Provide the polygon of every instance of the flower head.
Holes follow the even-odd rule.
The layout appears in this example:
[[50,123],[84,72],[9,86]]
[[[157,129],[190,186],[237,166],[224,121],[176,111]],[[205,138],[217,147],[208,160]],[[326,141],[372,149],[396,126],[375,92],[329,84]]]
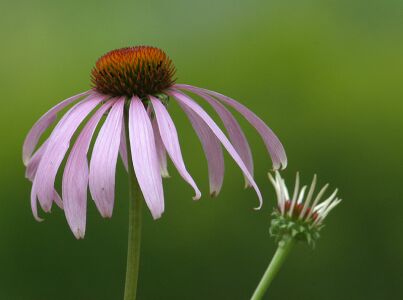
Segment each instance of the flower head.
[[288,190],[283,179],[277,170],[274,178],[269,172],[269,178],[275,189],[278,201],[277,206],[274,211],[270,231],[273,236],[279,241],[290,238],[295,238],[298,240],[306,241],[309,245],[314,246],[315,242],[319,237],[319,232],[323,226],[323,222],[327,215],[338,203],[342,200],[336,197],[337,189],[325,200],[320,202],[329,185],[327,183],[314,198],[315,187],[316,187],[317,176],[315,175],[305,198],[307,186],[300,187],[300,182],[299,175],[297,172],[295,186],[292,198],[290,198]]
[[[23,148],[23,160],[26,167],[26,177],[32,182],[31,205],[34,216],[38,221],[37,200],[45,212],[50,212],[53,202],[65,211],[66,219],[76,238],[82,238],[85,233],[87,198],[88,189],[102,217],[112,217],[114,202],[116,164],[119,154],[126,168],[133,168],[142,193],[152,215],[156,219],[161,216],[164,210],[164,201],[162,177],[168,177],[167,162],[167,155],[182,177],[195,191],[194,199],[199,199],[202,195],[186,167],[182,156],[177,129],[166,107],[169,98],[183,109],[200,140],[207,159],[211,195],[216,195],[220,192],[224,176],[223,146],[239,166],[245,177],[246,185],[254,188],[258,196],[261,207],[262,197],[253,177],[253,161],[249,145],[244,133],[233,115],[226,107],[232,107],[247,119],[257,130],[263,139],[273,162],[273,169],[285,168],[287,162],[286,155],[280,141],[267,125],[250,110],[235,100],[213,91],[182,84],[175,84],[174,74],[175,68],[167,55],[158,48],[141,46],[120,49],[109,52],[98,60],[92,72],[93,88],[64,100],[52,108],[35,123],[26,137]],[[191,92],[210,104],[221,119],[227,132],[228,138],[211,117],[186,92]],[[75,103],[59,121],[47,139],[38,147],[38,142],[43,134],[57,119],[57,112]],[[55,178],[64,159],[66,163],[62,176],[61,197],[55,187]],[[100,128],[93,147],[90,161],[87,160],[93,135]],[[132,159],[132,166],[128,166],[127,149],[129,149]]]
[[170,58],[161,49],[147,46],[138,46],[136,47],[128,47],[111,51],[99,58],[92,71],[92,81],[94,89],[100,93],[117,97],[122,96],[130,97],[135,96],[144,97],[161,93],[165,90],[173,86],[175,81],[173,77],[175,73],[175,68]]

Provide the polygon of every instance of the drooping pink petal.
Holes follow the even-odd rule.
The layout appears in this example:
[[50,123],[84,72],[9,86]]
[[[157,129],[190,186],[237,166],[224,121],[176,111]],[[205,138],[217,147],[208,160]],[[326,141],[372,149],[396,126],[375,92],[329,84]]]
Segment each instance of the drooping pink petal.
[[[229,135],[229,138],[232,144],[244,162],[250,173],[253,177],[254,170],[253,161],[251,150],[245,135],[239,124],[235,118],[229,110],[216,99],[204,93],[200,93],[200,96],[206,100],[214,109],[221,118],[226,129]],[[251,185],[245,176],[245,187],[249,187]]]
[[[119,150],[120,156],[127,172],[128,169],[127,154],[126,135],[125,130],[125,126],[126,125],[122,124],[122,130],[120,146]],[[169,175],[167,170],[166,168],[162,174],[163,177],[169,177]],[[147,107],[147,112],[150,116],[151,115],[151,111],[150,107]],[[163,149],[165,157],[165,166],[166,164],[166,152],[164,147]],[[160,155],[159,150],[157,146],[158,155]],[[156,138],[156,144],[157,142],[157,136]],[[154,126],[153,124],[153,128],[154,130]]]
[[33,182],[40,162],[46,149],[47,144],[49,140],[46,140],[35,153],[34,153],[26,166],[26,172],[25,174],[26,178]]
[[190,91],[201,96],[201,94],[206,93],[217,98],[219,100],[235,109],[240,113],[254,126],[261,136],[272,159],[274,169],[286,168],[287,164],[287,158],[283,147],[280,141],[271,129],[258,117],[251,111],[246,107],[240,103],[226,96],[216,92],[205,89],[199,88],[193,86],[181,84],[174,85],[174,87],[184,90]]
[[181,103],[178,103],[184,111],[188,117],[194,129],[200,140],[207,160],[209,177],[210,194],[213,198],[218,195],[221,189],[223,183],[225,166],[224,168],[224,158],[222,148],[220,142],[213,132],[199,116],[194,112],[186,106]]
[[125,131],[125,127],[124,122],[122,123],[121,136],[119,150],[120,156],[127,172],[128,169],[127,152],[126,136]]
[[90,163],[89,184],[91,194],[100,213],[104,217],[111,217],[113,212],[115,188],[115,179],[116,167],[119,149],[123,119],[123,113],[125,102],[123,98],[117,101],[113,106],[108,114],[107,118],[99,133],[95,143]]
[[142,101],[137,97],[133,97],[131,100],[131,104],[129,110],[129,133],[133,165],[136,176],[145,200],[149,208],[154,219],[160,218],[164,210],[164,201],[162,181],[152,126],[151,122]]
[[[34,154],[30,160],[26,167],[26,178],[33,182],[40,162],[46,149],[46,148],[48,141],[47,139],[41,146]],[[55,189],[54,188],[53,196],[54,194],[53,199],[58,206],[63,210],[63,203],[60,197]],[[38,217],[37,212],[33,211],[36,220],[43,220]],[[34,201],[34,203],[31,204],[35,205],[35,210],[37,210],[36,205],[37,205],[36,200],[36,196]]]
[[196,184],[191,176],[188,172],[184,163],[179,143],[177,131],[173,122],[168,112],[163,104],[156,98],[150,95],[149,99],[150,98],[155,114],[159,130],[160,136],[167,152],[178,171],[185,181],[189,183],[193,188],[195,192],[194,200],[200,199],[201,193]]
[[156,119],[152,119],[152,124],[154,136],[157,152],[161,174],[162,178],[170,178],[169,173],[167,167],[167,159],[166,150],[162,140],[161,137]]
[[33,185],[31,189],[31,208],[34,218],[39,222],[43,221],[43,219],[39,217],[38,213],[37,204],[37,195],[36,190]]
[[67,221],[73,233],[77,239],[83,238],[85,234],[86,222],[87,198],[88,176],[88,164],[87,155],[93,134],[102,116],[111,106],[115,101],[110,100],[99,108],[84,127],[77,139],[71,151],[65,166],[62,183],[63,203]]
[[252,176],[248,170],[246,166],[237,152],[229,141],[225,135],[217,125],[205,111],[196,103],[192,99],[185,95],[181,93],[174,90],[169,90],[168,94],[172,96],[179,102],[186,106],[198,115],[214,133],[221,142],[228,152],[239,166],[255,190],[258,196],[259,200],[259,205],[257,209],[261,208],[262,204],[262,197],[260,191],[257,186]]
[[49,138],[47,146],[39,165],[33,184],[33,188],[36,192],[37,196],[42,207],[45,212],[49,212],[54,198],[54,183],[57,172],[62,161],[69,147],[70,141],[77,128],[88,115],[103,99],[98,96],[90,96],[90,98],[77,104],[71,109],[66,114],[60,121]]
[[[36,190],[32,188],[31,191],[31,207],[34,218],[39,222],[43,221],[43,219],[39,217],[37,209],[37,205]],[[54,188],[54,201],[58,206],[60,208],[63,210],[63,203],[59,195]]]
[[53,198],[53,200],[57,205],[60,209],[64,210],[64,204],[60,196],[56,190],[57,189],[54,189]]
[[78,99],[87,95],[91,93],[91,91],[87,91],[82,93],[81,93],[71,97],[61,102],[52,108],[41,117],[33,126],[29,132],[24,142],[23,147],[23,159],[24,165],[27,165],[30,159],[32,154],[34,151],[39,139],[43,133],[56,119],[58,112],[70,104]]

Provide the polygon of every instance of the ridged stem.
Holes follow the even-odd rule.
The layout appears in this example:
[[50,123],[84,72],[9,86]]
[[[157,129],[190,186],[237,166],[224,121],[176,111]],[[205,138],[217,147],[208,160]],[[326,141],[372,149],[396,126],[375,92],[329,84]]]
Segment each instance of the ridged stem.
[[124,300],[135,300],[136,298],[139,268],[140,256],[141,234],[141,221],[143,196],[136,178],[134,171],[130,147],[129,128],[129,116],[128,107],[126,104],[124,112],[125,131],[127,155],[129,185],[129,210],[128,233],[128,250],[127,255],[126,276],[125,283]]
[[293,246],[295,243],[295,238],[291,238],[286,241],[280,242],[278,247],[270,263],[263,276],[252,297],[251,300],[258,300],[262,299],[268,288],[284,262]]

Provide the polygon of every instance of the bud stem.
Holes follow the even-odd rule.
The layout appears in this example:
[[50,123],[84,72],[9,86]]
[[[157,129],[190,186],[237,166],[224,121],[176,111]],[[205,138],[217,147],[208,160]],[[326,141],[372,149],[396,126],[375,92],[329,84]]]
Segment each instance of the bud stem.
[[254,293],[251,300],[258,300],[262,299],[265,293],[268,288],[284,262],[295,243],[295,238],[290,238],[285,241],[280,241],[277,249],[270,263]]

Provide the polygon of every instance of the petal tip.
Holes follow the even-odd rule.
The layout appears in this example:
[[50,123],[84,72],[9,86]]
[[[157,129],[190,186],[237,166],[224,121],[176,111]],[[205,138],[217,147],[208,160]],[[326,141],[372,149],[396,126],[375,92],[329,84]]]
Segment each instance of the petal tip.
[[258,207],[254,207],[253,210],[257,211],[261,210],[262,206],[262,205],[261,203]]
[[101,216],[106,219],[111,219],[112,217],[112,212],[101,212]]
[[75,229],[73,232],[74,235],[77,240],[85,239],[84,238],[85,234],[85,230],[79,229]]
[[286,158],[285,160],[281,162],[281,170],[287,169],[285,168],[288,166],[288,162]]
[[201,196],[201,194],[198,194],[194,196],[191,198],[195,201],[196,201],[200,200]]
[[38,222],[43,222],[44,220],[44,219],[39,217],[38,215],[34,215],[34,219]]
[[157,220],[161,218],[162,216],[162,212],[157,214],[152,214],[153,220]]
[[50,204],[45,204],[41,205],[41,206],[44,212],[48,213],[52,213],[51,212],[52,205]]
[[252,187],[252,186],[248,180],[245,180],[244,188],[245,190]]
[[98,203],[96,203],[96,205],[100,214],[102,218],[109,219],[112,217],[113,210],[107,208],[102,205],[98,205]]
[[261,209],[263,205],[263,202],[260,198],[259,200],[259,205],[258,206],[253,208],[256,212],[257,211]]
[[161,172],[161,176],[164,178],[168,179],[171,178],[170,174],[168,172],[164,173],[166,172]]

